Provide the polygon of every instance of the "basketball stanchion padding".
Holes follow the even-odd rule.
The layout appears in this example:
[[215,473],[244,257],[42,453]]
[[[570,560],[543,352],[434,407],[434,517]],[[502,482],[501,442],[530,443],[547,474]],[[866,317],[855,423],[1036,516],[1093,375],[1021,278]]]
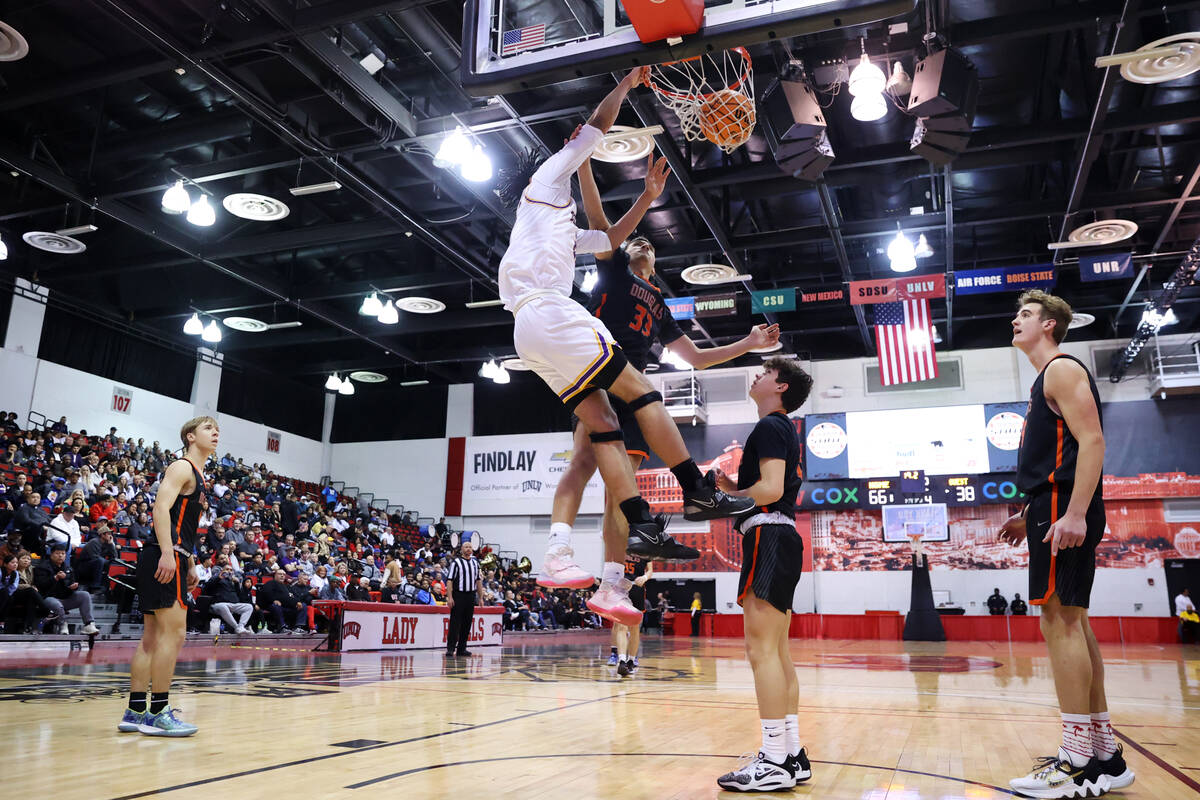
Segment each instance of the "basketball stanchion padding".
[[642,43],[648,44],[666,39],[673,44],[683,36],[696,33],[703,24],[704,10],[704,0],[621,0],[626,12]]

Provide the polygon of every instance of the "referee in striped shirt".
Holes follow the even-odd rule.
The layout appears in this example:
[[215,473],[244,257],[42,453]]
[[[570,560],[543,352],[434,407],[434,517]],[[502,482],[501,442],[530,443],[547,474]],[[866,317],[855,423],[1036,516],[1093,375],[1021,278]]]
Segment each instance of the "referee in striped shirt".
[[473,557],[473,545],[469,539],[462,541],[460,549],[461,555],[453,559],[450,564],[447,579],[450,589],[446,604],[451,609],[447,642],[446,655],[464,656],[468,654],[466,647],[470,633],[477,598],[480,605],[483,603],[481,573],[478,560]]

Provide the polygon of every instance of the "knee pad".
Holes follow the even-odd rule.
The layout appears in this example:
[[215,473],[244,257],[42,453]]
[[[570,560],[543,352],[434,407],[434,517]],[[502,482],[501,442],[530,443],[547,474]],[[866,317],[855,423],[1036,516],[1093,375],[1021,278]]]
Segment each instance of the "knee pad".
[[629,402],[628,407],[631,411],[635,412],[641,408],[656,402],[663,402],[663,397],[658,391],[651,391]]
[[589,434],[589,438],[593,443],[616,442],[623,442],[623,433],[619,430],[608,431]]

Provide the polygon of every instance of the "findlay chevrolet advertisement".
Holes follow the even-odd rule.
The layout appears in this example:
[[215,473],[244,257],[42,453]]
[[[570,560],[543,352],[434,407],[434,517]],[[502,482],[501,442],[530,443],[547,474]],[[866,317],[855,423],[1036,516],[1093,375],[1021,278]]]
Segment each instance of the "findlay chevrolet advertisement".
[[[465,444],[462,510],[463,515],[549,514],[555,492],[572,456],[573,441],[571,433],[550,433],[514,436],[468,437]],[[588,483],[580,513],[601,513],[603,509],[603,484],[597,472]]]

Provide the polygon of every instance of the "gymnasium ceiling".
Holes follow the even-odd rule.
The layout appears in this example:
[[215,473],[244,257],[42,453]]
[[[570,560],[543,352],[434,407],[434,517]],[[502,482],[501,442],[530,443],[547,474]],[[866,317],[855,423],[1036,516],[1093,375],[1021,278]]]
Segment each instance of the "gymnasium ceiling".
[[[444,131],[459,122],[471,125],[499,168],[536,143],[554,149],[613,85],[605,76],[493,98],[471,98],[458,84],[462,7],[452,0],[175,0],[32,0],[6,4],[0,17],[29,41],[29,56],[0,67],[0,232],[11,252],[0,270],[39,281],[86,312],[121,321],[133,333],[191,348],[199,342],[180,331],[191,310],[303,324],[251,335],[227,330],[220,348],[231,361],[320,384],[331,370],[376,369],[395,380],[470,381],[484,359],[512,355],[511,316],[498,307],[467,309],[465,302],[496,299],[496,271],[512,222],[485,184],[469,184],[431,162]],[[1048,262],[1047,243],[1092,220],[1121,216],[1138,223],[1133,253],[1178,253],[1200,234],[1200,74],[1158,85],[1135,85],[1090,66],[1096,55],[1140,46],[1168,34],[1200,30],[1200,2],[976,0],[924,0],[905,18],[755,46],[756,80],[765,89],[788,50],[809,62],[856,55],[863,35],[872,54],[901,60],[911,74],[930,11],[942,35],[971,59],[982,78],[975,128],[967,150],[945,171],[908,152],[914,121],[892,107],[880,123],[855,122],[843,91],[826,111],[836,160],[818,185],[791,178],[777,169],[762,130],[730,157],[707,145],[679,148],[686,165],[641,226],[658,248],[660,275],[672,295],[697,294],[678,274],[691,263],[732,261],[754,277],[754,288],[836,286],[846,280],[893,276],[883,251],[900,221],[913,238],[923,231],[934,251],[917,272]],[[1097,320],[1072,338],[1127,337],[1137,325],[1143,304],[1180,262],[1178,254],[1154,259],[1146,279],[1125,305],[1133,280],[1081,284],[1074,251],[1059,266],[1059,291]],[[822,359],[872,355],[871,336],[849,305],[823,303],[781,315],[789,350]],[[178,176],[195,182],[219,200],[232,192],[256,192],[285,200],[291,213],[279,222],[250,222],[219,211],[215,226],[199,229],[158,209],[162,193]],[[1006,345],[1012,296],[988,293],[933,303],[943,350]],[[356,313],[371,287],[438,299],[448,306],[440,315],[407,314],[391,328]],[[641,164],[597,164],[609,215],[615,220],[641,188]],[[51,231],[92,221],[85,254],[67,256],[36,251],[20,242],[27,230]],[[709,319],[692,333],[701,345],[743,336],[751,321],[747,305],[737,317]],[[1181,331],[1196,328],[1199,292],[1192,286],[1177,303]],[[336,172],[342,190],[293,198],[289,187],[326,181]],[[386,61],[373,77],[356,63],[369,52]],[[674,117],[645,96],[646,107],[671,129]],[[909,31],[889,37],[888,23],[903,21]],[[618,123],[642,124],[627,107]]]

